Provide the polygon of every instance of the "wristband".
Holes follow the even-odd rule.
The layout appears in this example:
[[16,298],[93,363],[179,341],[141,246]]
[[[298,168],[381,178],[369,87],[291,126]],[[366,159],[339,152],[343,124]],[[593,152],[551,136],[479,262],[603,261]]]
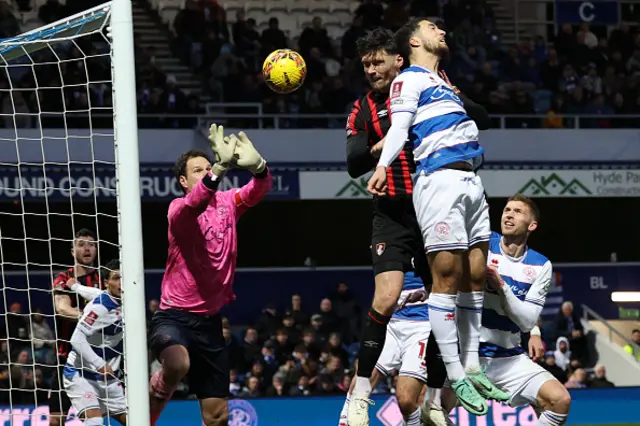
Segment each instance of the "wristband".
[[541,331],[539,327],[537,326],[535,326],[531,329],[530,334],[532,336],[536,336],[541,337]]
[[216,168],[216,171],[222,173],[221,177],[214,173],[207,173],[202,180],[203,184],[211,191],[216,191],[223,179],[224,173],[227,169],[215,163],[213,167]]
[[266,166],[266,162],[263,158],[262,161],[260,165],[253,171],[255,177],[260,179],[264,178],[268,175],[268,171]]

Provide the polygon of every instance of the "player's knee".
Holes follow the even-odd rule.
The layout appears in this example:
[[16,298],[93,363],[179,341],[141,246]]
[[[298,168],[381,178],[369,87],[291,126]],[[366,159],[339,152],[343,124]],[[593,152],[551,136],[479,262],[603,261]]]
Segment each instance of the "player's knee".
[[377,274],[375,278],[375,289],[374,298],[372,306],[374,310],[383,315],[388,316],[392,315],[396,308],[398,300],[402,291],[404,274],[400,271],[388,271]]
[[227,403],[219,406],[216,410],[209,410],[203,413],[203,421],[205,426],[224,426],[228,425],[229,415]]
[[[169,381],[172,383],[180,380],[188,374],[190,367],[190,360],[186,348],[184,351],[180,350],[171,350],[175,348],[171,347],[164,351],[168,353],[163,353],[163,358],[162,366],[164,373],[165,380]],[[181,346],[180,349],[184,349]]]
[[543,396],[543,408],[557,413],[564,414],[568,413],[571,405],[571,397],[567,389],[561,384],[555,381],[548,381],[549,386],[545,386]]
[[49,425],[52,426],[63,426],[64,424],[64,422],[59,415],[52,415],[49,420]]

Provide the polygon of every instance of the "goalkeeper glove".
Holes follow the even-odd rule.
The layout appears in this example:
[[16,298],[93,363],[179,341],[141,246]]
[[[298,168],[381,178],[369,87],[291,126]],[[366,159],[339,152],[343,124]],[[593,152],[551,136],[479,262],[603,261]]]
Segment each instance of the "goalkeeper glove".
[[214,173],[219,176],[226,172],[234,158],[234,153],[236,146],[237,138],[224,137],[224,130],[223,126],[217,126],[216,124],[212,124],[209,133],[209,144],[216,158],[216,161],[212,168]]
[[253,174],[258,174],[265,170],[266,162],[256,149],[250,140],[244,132],[239,132],[237,139],[235,135],[229,136],[236,139],[235,152],[236,165],[240,168],[250,170]]

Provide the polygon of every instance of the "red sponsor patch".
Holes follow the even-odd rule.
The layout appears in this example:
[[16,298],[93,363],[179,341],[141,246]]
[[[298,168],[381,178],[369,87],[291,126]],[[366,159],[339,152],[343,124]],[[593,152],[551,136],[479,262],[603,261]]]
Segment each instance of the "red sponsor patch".
[[93,325],[98,318],[98,314],[97,314],[93,311],[92,311],[88,313],[84,320],[84,322],[88,324],[89,325]]
[[454,321],[455,319],[455,314],[453,313],[446,313],[445,316],[445,321]]
[[492,259],[491,262],[492,264],[497,265],[499,263],[497,259]]
[[403,83],[404,82],[396,82],[392,84],[391,99],[393,99],[399,97],[400,97],[402,89]]

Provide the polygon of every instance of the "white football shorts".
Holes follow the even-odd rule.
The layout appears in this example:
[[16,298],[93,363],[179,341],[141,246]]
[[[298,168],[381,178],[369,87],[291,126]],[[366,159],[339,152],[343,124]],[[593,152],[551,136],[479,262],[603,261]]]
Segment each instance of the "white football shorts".
[[475,172],[446,169],[437,170],[431,173],[418,173],[415,178],[413,197],[414,206],[427,252],[458,250],[466,250],[480,242],[489,240],[491,232],[490,228],[489,209],[481,179]]
[[413,377],[426,383],[427,372],[424,358],[428,339],[431,332],[430,321],[412,321],[392,318],[388,324],[385,343],[382,352],[376,365],[377,370],[386,376],[397,370],[400,376]]
[[537,405],[537,396],[542,385],[549,380],[556,380],[555,377],[541,366],[534,362],[525,354],[521,354],[513,357],[493,358],[481,357],[480,360],[482,366],[486,368],[485,373],[490,381],[500,388],[512,395],[508,403],[512,408],[529,404]]
[[72,379],[64,378],[64,388],[73,406],[76,410],[79,416],[85,411],[91,409],[100,409],[103,415],[109,414],[112,415],[122,414],[127,412],[127,407],[124,389],[121,382],[117,380],[113,380],[108,382],[89,380],[82,376],[81,373],[76,373]]

